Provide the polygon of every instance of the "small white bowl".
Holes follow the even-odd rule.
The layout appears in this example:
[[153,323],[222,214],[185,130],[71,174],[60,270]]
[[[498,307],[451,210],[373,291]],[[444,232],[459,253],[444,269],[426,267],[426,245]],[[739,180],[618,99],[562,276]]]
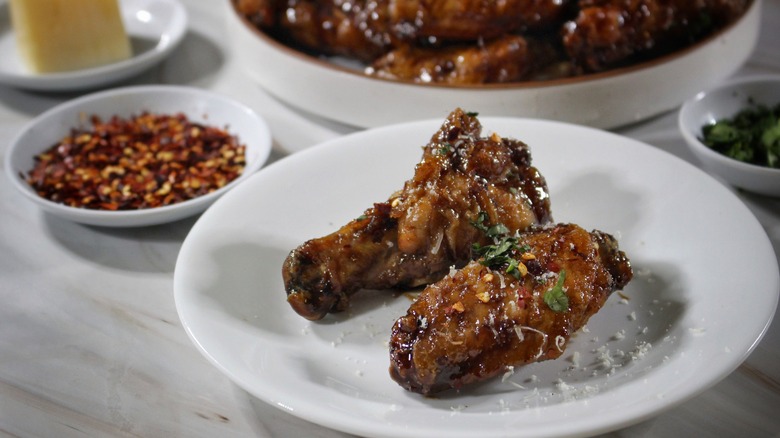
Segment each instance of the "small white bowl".
[[702,127],[723,119],[732,118],[741,110],[747,108],[749,100],[772,107],[780,103],[780,76],[755,76],[736,79],[722,85],[700,93],[683,104],[679,113],[678,122],[679,128],[689,148],[706,170],[719,176],[728,183],[748,191],[764,195],[780,197],[780,170],[739,161],[728,157],[708,147],[699,140],[702,135]]
[[[266,162],[271,150],[271,134],[266,122],[251,109],[225,96],[191,87],[154,85],[120,88],[91,94],[59,105],[41,114],[32,121],[16,136],[7,152],[5,163],[5,170],[13,185],[27,198],[49,213],[83,224],[113,227],[127,227],[152,225],[178,220],[201,212],[227,191],[248,178]],[[23,178],[34,166],[33,157],[57,143],[86,117],[96,115],[106,120],[115,115],[126,119],[143,111],[166,114],[184,113],[191,121],[225,129],[246,146],[246,164],[242,175],[218,190],[202,196],[167,206],[145,209],[113,211],[78,208],[59,204],[39,196]]]

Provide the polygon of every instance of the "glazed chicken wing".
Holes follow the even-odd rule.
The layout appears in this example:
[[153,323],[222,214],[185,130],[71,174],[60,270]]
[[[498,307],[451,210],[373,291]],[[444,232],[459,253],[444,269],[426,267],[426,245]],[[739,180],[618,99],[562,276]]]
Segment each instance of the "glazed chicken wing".
[[423,157],[416,167],[413,177],[405,183],[403,189],[365,211],[363,215],[329,235],[308,241],[292,251],[284,262],[282,272],[288,301],[296,312],[308,319],[317,320],[329,313],[346,309],[351,295],[361,289],[407,288],[430,283],[443,277],[452,265],[463,266],[471,259],[472,244],[487,243],[487,237],[471,224],[481,211],[492,221],[503,223],[511,231],[523,230],[533,225],[550,222],[551,215],[545,179],[532,165],[528,146],[518,140],[503,138],[495,134],[488,137],[481,137],[482,126],[476,117],[459,109],[451,113],[423,150]]
[[557,55],[553,46],[538,40],[530,39],[517,35],[508,35],[482,44],[458,45],[445,48],[424,48],[405,45],[389,52],[377,60],[366,70],[367,74],[390,79],[400,79],[426,83],[459,84],[498,83],[514,82],[527,79],[535,72],[535,67],[551,63]]
[[674,48],[684,46],[686,42],[694,41],[714,26],[722,26],[747,9],[748,0],[581,0],[579,15],[573,20],[565,24],[563,30],[563,43],[569,55],[584,71],[600,71],[620,64],[635,54],[663,52],[667,47]]
[[417,43],[475,42],[494,39],[516,30],[550,28],[561,23],[564,10],[572,0],[513,0],[497,2],[492,0],[299,0],[235,0],[238,11],[260,28],[273,29],[281,38],[310,51],[332,55],[341,55],[369,62],[390,50],[417,47]]
[[383,0],[387,5],[390,27],[397,36],[406,40],[430,37],[446,41],[458,41],[482,39],[489,39],[517,31],[537,30],[552,27],[560,22],[572,0],[405,0],[395,1]]
[[597,231],[590,233],[576,225],[560,224],[552,227],[541,227],[521,234],[517,237],[504,237],[488,247],[481,247],[482,257],[427,287],[409,309],[394,325],[390,341],[391,377],[406,389],[427,395],[491,378],[506,371],[507,367],[556,358],[563,353],[571,335],[583,327],[591,316],[599,310],[613,291],[623,288],[631,279],[632,273],[628,259],[610,235]]

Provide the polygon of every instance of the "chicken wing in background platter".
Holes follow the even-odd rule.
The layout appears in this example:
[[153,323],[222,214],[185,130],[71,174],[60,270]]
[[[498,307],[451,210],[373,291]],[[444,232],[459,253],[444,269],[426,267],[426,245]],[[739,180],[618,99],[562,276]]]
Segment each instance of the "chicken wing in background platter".
[[389,0],[233,0],[239,13],[261,30],[284,44],[315,56],[335,56],[356,60],[363,64],[366,75],[396,80],[460,85],[536,81],[576,76],[639,63],[694,44],[728,25],[744,14],[753,0]]
[[601,71],[621,64],[635,55],[645,53],[665,53],[679,47],[683,47],[701,38],[707,33],[726,24],[738,16],[747,8],[749,0],[580,0],[580,10],[577,17],[563,26],[563,43],[567,52],[576,65],[587,71]]
[[367,70],[368,74],[382,78],[408,80],[420,83],[459,84],[464,85],[480,83],[505,83],[521,81],[540,74],[536,66],[551,64],[558,54],[556,48],[547,41],[527,38],[517,35],[507,35],[481,44],[455,45],[442,48],[426,48],[404,45],[389,52],[375,61]]

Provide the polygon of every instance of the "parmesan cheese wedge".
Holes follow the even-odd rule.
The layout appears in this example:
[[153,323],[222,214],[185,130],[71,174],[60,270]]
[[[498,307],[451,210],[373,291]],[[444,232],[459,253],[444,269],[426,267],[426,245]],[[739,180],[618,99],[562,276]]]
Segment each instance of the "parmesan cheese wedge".
[[70,71],[99,66],[129,58],[132,54],[130,42],[120,15],[118,0],[10,0],[11,21],[15,34],[18,50],[23,61],[33,73],[46,73]]

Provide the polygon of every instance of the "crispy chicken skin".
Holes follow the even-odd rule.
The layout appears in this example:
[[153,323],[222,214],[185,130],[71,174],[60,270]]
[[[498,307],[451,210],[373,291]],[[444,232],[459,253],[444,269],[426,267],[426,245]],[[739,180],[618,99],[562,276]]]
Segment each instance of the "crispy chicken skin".
[[399,37],[407,40],[431,37],[446,41],[460,41],[481,39],[489,39],[517,31],[538,30],[552,27],[559,23],[571,0],[506,0],[502,1],[490,0],[385,0],[379,2],[386,4],[391,29]]
[[322,319],[327,313],[346,310],[351,295],[361,289],[409,288],[430,283],[444,277],[452,265],[463,266],[471,259],[472,243],[488,243],[488,238],[471,224],[482,211],[492,221],[504,223],[511,231],[523,230],[538,224],[549,223],[551,216],[546,181],[532,165],[528,147],[523,142],[494,135],[481,137],[482,127],[476,116],[457,109],[451,113],[423,150],[423,155],[411,179],[385,202],[376,203],[361,216],[329,235],[307,241],[291,252],[284,262],[282,272],[288,302],[297,313],[310,320]]
[[234,0],[238,11],[261,28],[278,27],[282,35],[308,49],[330,53],[351,55],[363,60],[371,51],[422,41],[451,42],[475,41],[479,39],[492,39],[519,30],[535,30],[552,28],[563,21],[564,13],[573,0],[380,0]]
[[384,78],[408,80],[416,82],[450,84],[504,83],[525,80],[535,73],[535,66],[549,64],[557,54],[555,49],[545,41],[530,39],[517,35],[507,35],[482,44],[458,45],[442,48],[424,48],[408,45],[404,45],[389,52],[375,61],[367,71],[371,75]]
[[[632,278],[630,263],[612,236],[598,231],[588,232],[577,225],[559,224],[555,226],[540,227],[519,235],[516,249],[510,254],[526,266],[527,272],[519,278],[507,271],[505,266],[488,267],[478,261],[473,261],[426,288],[403,316],[393,326],[390,344],[390,375],[407,390],[427,395],[488,379],[506,371],[508,367],[557,358],[562,354],[572,334],[584,326],[590,317],[600,309],[613,291],[623,288]],[[548,304],[544,295],[555,293],[565,293],[566,301]]]
[[305,51],[329,55],[339,55],[369,62],[381,55],[391,48],[393,39],[388,27],[387,8],[383,3],[370,0],[234,0],[237,11],[255,26],[296,47]]
[[279,16],[279,32],[282,37],[309,51],[347,57],[369,62],[386,52],[395,44],[386,19],[386,11],[382,4],[369,0],[287,0],[282,12]]
[[634,55],[646,52],[664,52],[676,47],[680,47],[701,37],[702,32],[711,30],[713,26],[721,27],[747,8],[748,0],[581,0],[578,17],[563,26],[563,43],[567,52],[577,65],[586,71],[600,71],[619,64]]
[[234,0],[236,9],[240,14],[246,18],[253,24],[259,28],[269,28],[276,25],[277,21],[276,19],[278,10],[280,6],[280,0]]

